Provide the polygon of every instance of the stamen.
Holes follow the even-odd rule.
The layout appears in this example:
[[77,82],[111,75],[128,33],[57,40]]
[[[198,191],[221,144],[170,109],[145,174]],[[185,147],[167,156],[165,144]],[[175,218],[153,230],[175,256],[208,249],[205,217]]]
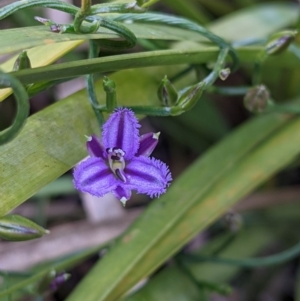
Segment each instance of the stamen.
[[123,172],[124,171],[120,169],[116,169],[115,171],[115,175],[122,181],[125,183],[126,183],[126,178]]
[[125,162],[124,157],[125,153],[122,149],[115,147],[113,148],[107,148],[106,150],[108,154],[108,158],[109,164],[111,170],[115,175],[115,176],[123,182],[126,183],[126,177],[123,171],[125,167]]

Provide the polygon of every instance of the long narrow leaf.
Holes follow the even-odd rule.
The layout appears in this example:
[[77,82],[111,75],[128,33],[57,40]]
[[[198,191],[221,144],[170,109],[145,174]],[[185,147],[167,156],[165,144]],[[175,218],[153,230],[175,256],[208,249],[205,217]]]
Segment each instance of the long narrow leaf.
[[78,301],[84,299],[88,301],[108,301],[117,300],[141,279],[149,275],[196,234],[207,226],[237,201],[293,160],[300,152],[300,120],[296,117],[275,114],[254,119],[238,129],[198,160],[179,178],[172,185],[167,194],[154,201],[144,213],[120,239],[113,249],[92,270],[75,290],[67,300],[72,301]]

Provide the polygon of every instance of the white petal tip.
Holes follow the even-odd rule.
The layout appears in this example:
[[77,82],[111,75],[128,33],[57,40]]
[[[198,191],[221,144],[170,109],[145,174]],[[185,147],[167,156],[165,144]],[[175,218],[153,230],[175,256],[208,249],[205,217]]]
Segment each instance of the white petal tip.
[[127,200],[125,197],[122,197],[120,200],[120,201],[123,205],[125,207]]
[[92,141],[92,136],[89,136],[85,135],[85,139],[86,138],[88,142]]
[[154,139],[158,140],[160,135],[160,132],[155,133],[153,135],[153,139]]

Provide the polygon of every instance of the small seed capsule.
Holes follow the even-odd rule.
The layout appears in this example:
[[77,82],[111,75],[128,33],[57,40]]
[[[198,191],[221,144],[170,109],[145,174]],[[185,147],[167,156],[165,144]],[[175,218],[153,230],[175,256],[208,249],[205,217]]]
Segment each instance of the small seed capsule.
[[265,86],[263,85],[259,85],[249,89],[244,98],[244,104],[247,109],[251,112],[255,113],[259,113],[263,112],[270,102],[270,96],[269,92]]

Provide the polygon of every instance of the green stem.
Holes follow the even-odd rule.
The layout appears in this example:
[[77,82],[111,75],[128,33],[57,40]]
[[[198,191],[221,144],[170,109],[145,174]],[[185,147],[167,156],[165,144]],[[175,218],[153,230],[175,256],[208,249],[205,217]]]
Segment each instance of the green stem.
[[[81,0],[81,9],[76,13],[73,25],[76,33],[81,33],[81,27],[82,23],[86,17],[90,14],[91,8],[91,0]],[[92,27],[91,32],[95,31],[95,27]],[[87,32],[89,32],[88,30]]]
[[[104,123],[104,118],[102,113],[100,109],[100,105],[96,95],[94,81],[94,75],[89,73],[86,77],[86,84],[88,95],[89,102],[91,103],[93,109],[100,127],[101,128]],[[90,43],[89,54],[89,58],[94,58],[98,56],[98,53],[99,49],[91,39]]]
[[91,0],[81,0],[81,12],[86,15],[87,15],[90,13],[92,2],[91,4]]
[[106,93],[106,106],[107,112],[111,113],[117,106],[116,87],[115,82],[111,80],[107,77],[105,76],[103,80],[103,87]]
[[218,36],[209,31],[205,28],[189,20],[165,14],[151,13],[147,13],[143,14],[124,14],[113,18],[113,20],[118,21],[124,21],[128,20],[146,23],[166,24],[196,32],[202,35],[218,45],[221,49],[224,48],[228,48],[229,52],[233,62],[232,70],[235,71],[239,64],[239,60],[235,50],[233,49],[231,45]]
[[277,104],[273,102],[271,102],[271,103],[264,112],[264,113],[275,112],[285,113],[300,114],[300,106],[298,106],[287,104]]
[[100,22],[100,26],[109,29],[118,34],[123,38],[126,40],[122,41],[116,41],[105,39],[94,40],[96,41],[94,42],[103,47],[117,49],[127,48],[131,48],[135,46],[137,40],[135,35],[125,26],[118,22],[116,22],[110,19],[111,18],[98,17]]
[[44,7],[54,9],[68,13],[74,15],[78,12],[79,8],[75,6],[62,1],[56,0],[50,1],[52,0],[29,0],[25,1],[17,1],[10,4],[1,8],[0,11],[0,20],[4,19],[5,18],[19,10],[31,7],[41,6]]
[[262,66],[264,61],[266,60],[267,56],[265,50],[262,50],[260,54],[258,54],[258,57],[254,64],[254,69],[252,75],[252,85],[255,86],[261,84],[262,80]]
[[93,15],[97,14],[110,13],[142,13],[146,11],[146,10],[137,5],[135,1],[131,3],[111,3],[97,4],[92,6],[90,14]]
[[163,107],[145,106],[125,106],[131,109],[134,113],[142,115],[155,116],[169,116],[173,115],[173,111],[174,111],[173,107]]
[[213,86],[209,88],[207,92],[212,93],[217,93],[222,95],[237,96],[241,96],[245,95],[250,88],[251,87],[246,86],[232,87],[226,86],[228,87],[221,87]]
[[210,282],[203,281],[199,281],[193,274],[187,266],[186,267],[184,263],[181,259],[179,255],[175,260],[179,269],[189,278],[191,282],[195,283],[197,286],[201,291],[205,289],[206,289],[213,292],[217,292],[222,295],[228,295],[232,292],[232,288],[230,286],[226,285],[218,284]]
[[75,77],[91,73],[116,71],[131,68],[172,65],[185,64],[200,62],[206,62],[209,60],[214,59],[217,53],[217,47],[216,51],[200,52],[197,50],[188,50],[184,51],[180,50],[163,50],[147,52],[125,54],[99,58],[75,61],[71,62],[58,64],[13,72],[11,74],[15,76],[24,84],[29,84],[44,81],[58,79]]
[[[39,6],[54,9],[68,13],[74,16],[81,10],[78,7],[63,1],[55,0],[28,0],[26,1],[17,1],[5,6],[0,9],[0,20],[5,18],[19,10],[31,7],[35,7]],[[113,3],[97,4],[90,7],[90,12],[86,16],[86,21],[92,21],[91,15],[107,13],[142,13],[146,10],[140,7],[134,2],[131,3]],[[86,10],[87,8],[86,3],[82,3]]]
[[278,254],[260,258],[238,259],[232,259],[210,256],[203,256],[194,254],[190,254],[182,255],[184,259],[191,261],[202,262],[210,262],[222,264],[231,265],[250,268],[254,268],[264,266],[269,266],[273,265],[280,264],[293,259],[297,257],[300,253],[300,242],[288,250],[287,250]]
[[71,255],[67,258],[59,261],[51,265],[47,268],[17,283],[12,285],[5,289],[0,291],[0,298],[7,296],[32,284],[36,283],[40,280],[52,270],[56,270],[58,272],[69,269],[69,268],[74,266],[80,262],[103,249],[110,247],[113,241],[113,240],[99,246],[95,247],[75,253]]
[[7,87],[12,87],[15,98],[17,106],[17,110],[15,118],[11,127],[0,132],[0,146],[12,140],[20,131],[25,124],[27,118],[29,113],[29,98],[25,88],[16,78],[10,75],[5,73],[0,70],[0,88]]
[[170,82],[174,82],[182,78],[186,75],[195,68],[193,67],[195,66],[188,66],[188,67],[184,69],[170,78],[170,80],[169,78]]
[[206,89],[211,86],[212,86],[214,82],[218,79],[219,75],[219,72],[223,69],[226,62],[226,58],[229,51],[229,48],[222,48],[220,52],[216,63],[213,69],[213,71],[202,81],[205,83],[205,87]]

